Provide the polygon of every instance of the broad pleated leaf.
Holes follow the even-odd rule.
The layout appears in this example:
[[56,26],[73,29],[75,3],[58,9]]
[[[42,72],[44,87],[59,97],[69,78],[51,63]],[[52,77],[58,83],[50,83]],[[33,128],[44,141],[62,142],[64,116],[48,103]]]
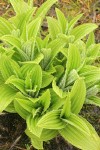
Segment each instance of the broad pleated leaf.
[[45,114],[39,121],[37,125],[42,128],[51,129],[61,129],[65,127],[66,125],[60,118],[60,111],[58,110],[54,111],[52,111]]
[[24,119],[28,118],[26,117],[30,115],[30,112],[23,108],[17,100],[14,100],[14,106],[17,113]]
[[46,14],[52,5],[56,2],[58,1],[56,0],[47,0],[46,2],[42,4],[40,8],[38,9],[36,13],[35,18],[39,17],[44,18]]
[[13,70],[11,66],[10,60],[12,60],[10,58],[4,55],[2,57],[1,55],[0,62],[0,70],[2,75],[4,79],[5,80],[6,80],[13,74]]
[[86,44],[87,49],[90,45],[95,44],[95,40],[94,33],[92,32],[89,34]]
[[71,109],[72,113],[78,114],[80,111],[84,103],[86,94],[86,88],[84,80],[81,78],[80,78],[76,80],[72,88],[71,93]]
[[73,124],[69,124],[71,123],[67,124],[67,126],[63,129],[59,130],[60,133],[64,138],[65,139],[73,145],[83,150],[99,150],[100,148],[100,139],[97,135],[95,131],[91,125],[85,121],[84,120],[84,119],[77,117],[74,118],[74,116],[72,120]]
[[65,97],[65,102],[62,109],[61,113],[61,117],[64,118],[69,118],[69,117],[71,114],[71,105],[70,94],[69,92],[66,99]]
[[75,127],[79,130],[85,133],[85,134],[90,135],[90,131],[88,127],[84,121],[80,118],[81,117],[74,114],[72,114],[67,118],[62,120],[65,122],[73,126],[74,127]]
[[92,66],[88,65],[86,66],[81,70],[80,75],[80,76],[84,76],[85,77],[85,81],[88,88],[92,83],[100,80],[100,68],[99,68]]
[[76,69],[80,66],[81,62],[81,58],[80,53],[77,47],[76,46],[71,44],[69,47],[68,52],[67,66],[67,71],[69,72],[74,69]]
[[41,48],[41,52],[44,56],[44,58],[41,62],[41,65],[44,71],[50,61],[51,57],[51,52],[52,52],[51,48],[43,48],[42,50]]
[[98,94],[100,90],[99,87],[99,85],[94,85],[88,89],[87,90],[86,96],[89,98],[89,97],[94,96]]
[[65,92],[60,88],[56,85],[56,81],[54,80],[53,79],[52,86],[52,87],[55,93],[61,98],[65,98],[67,95],[67,93]]
[[97,28],[97,25],[92,23],[85,23],[87,24],[80,25],[76,27],[72,30],[71,30],[70,34],[75,36],[75,41],[78,40],[82,39],[82,38]]
[[86,103],[91,104],[93,104],[100,107],[100,97],[94,96],[90,96],[92,97],[87,98]]
[[15,101],[23,108],[21,109],[25,109],[27,112],[31,113],[34,107],[34,103],[32,101],[24,99],[19,98],[15,98]]
[[72,70],[71,71],[68,75],[67,81],[66,82],[66,86],[68,86],[72,85],[75,81],[76,80],[80,77],[79,76],[76,70],[74,69]]
[[0,112],[2,112],[14,99],[16,94],[16,90],[12,89],[11,87],[6,85],[2,85],[1,87],[0,85]]
[[2,37],[2,41],[3,40],[6,42],[19,49],[21,49],[21,43],[20,39],[12,35],[6,35]]
[[78,15],[71,20],[68,25],[68,33],[70,33],[70,32],[73,28],[77,22],[82,16],[84,14],[80,14]]
[[49,33],[52,40],[55,39],[56,39],[57,35],[61,32],[61,30],[57,20],[51,17],[47,17],[48,27]]
[[17,15],[27,12],[30,8],[30,6],[27,6],[29,5],[25,2],[23,1],[25,0],[10,0],[10,4],[11,3],[13,7],[15,12],[16,12],[16,16]]
[[50,74],[44,71],[42,73],[42,84],[41,88],[47,87],[52,81],[54,77],[55,76],[53,76]]
[[29,23],[27,28],[28,32],[28,39],[32,38],[35,39],[39,31],[41,23],[41,18],[38,18],[34,20],[30,23]]
[[56,8],[56,12],[58,21],[62,32],[63,33],[65,34],[67,32],[68,28],[68,23],[67,19],[64,15],[60,10]]
[[[35,86],[37,87],[36,90],[39,91],[41,87],[42,83],[42,71],[40,66],[38,65],[33,65],[33,67],[31,71],[30,70],[29,75],[28,73],[26,78],[29,78],[31,80],[32,88],[33,90]],[[30,80],[27,80],[26,83],[26,88],[29,84],[28,81]]]
[[4,81],[5,82],[3,77],[0,71],[0,87],[3,83],[4,85]]
[[31,142],[34,148],[39,149],[41,149],[39,150],[43,149],[43,141],[39,138],[33,134],[27,129],[25,131],[26,135],[30,137],[31,138]]
[[49,108],[50,104],[51,96],[50,98],[50,93],[49,89],[45,91],[39,99],[39,102],[42,106],[44,108],[43,111],[44,112]]
[[7,79],[6,84],[11,84],[17,88],[17,90],[18,90],[24,94],[26,94],[25,89],[25,85],[24,80],[17,78],[16,77],[12,75],[12,76]]
[[0,36],[8,34],[12,33],[11,32],[14,28],[14,27],[9,21],[4,18],[0,17]]
[[14,102],[13,101],[5,108],[5,112],[6,111],[10,113],[16,113],[15,107],[14,106]]
[[30,132],[36,136],[40,138],[43,128],[38,127],[37,124],[39,119],[40,118],[36,117],[34,119],[32,115],[29,115],[26,120],[27,124],[27,127]]
[[47,141],[52,139],[57,136],[58,132],[57,130],[43,129],[41,134],[40,139],[44,140],[42,141]]
[[59,79],[63,74],[64,72],[64,67],[61,65],[57,65],[56,67],[55,65],[56,73],[55,71],[54,75],[57,79],[58,81]]
[[58,96],[53,90],[54,89],[50,89],[51,99],[50,110],[56,110],[62,107],[62,106],[65,102],[65,98],[63,98],[63,99]]
[[92,44],[87,50],[87,57],[88,55],[87,59],[87,63],[90,64],[94,61],[99,57],[100,45],[100,44]]
[[23,76],[24,80],[26,77],[28,72],[30,72],[34,67],[34,65],[37,65],[31,62],[32,63],[27,63],[27,61],[25,65],[23,62],[23,66],[21,68],[21,72]]
[[48,44],[47,48],[51,48],[51,54],[49,62],[47,66],[48,69],[48,65],[49,67],[52,61],[55,57],[65,45],[66,43],[66,41],[62,40],[59,38],[57,39],[56,39],[52,41]]

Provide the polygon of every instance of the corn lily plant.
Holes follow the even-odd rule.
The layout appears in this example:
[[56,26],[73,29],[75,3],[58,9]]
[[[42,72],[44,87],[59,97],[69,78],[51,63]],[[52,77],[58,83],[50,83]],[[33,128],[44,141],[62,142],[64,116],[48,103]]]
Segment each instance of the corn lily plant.
[[[82,16],[82,14],[78,15],[73,19],[71,21],[67,20],[63,13],[58,9],[55,10],[57,15],[57,19],[50,17],[46,17],[47,12],[50,8],[57,0],[47,0],[40,8],[36,9],[33,5],[31,0],[27,3],[22,0],[10,0],[16,15],[7,20],[1,17],[0,18],[0,38],[1,42],[0,47],[0,112],[5,111],[12,113],[18,113],[22,118],[26,120],[27,127],[25,132],[29,137],[33,146],[37,149],[43,149],[43,142],[51,139],[55,137],[60,134],[62,137],[73,145],[83,150],[100,150],[100,138],[90,123],[85,119],[79,115],[79,113],[84,103],[88,104],[94,104],[100,107],[100,99],[97,95],[100,90],[100,68],[93,65],[95,61],[100,55],[100,44],[96,44],[93,32],[97,27],[97,25],[92,23],[88,23],[84,24],[74,27],[77,22]],[[41,34],[43,20],[46,18],[48,25],[48,33],[44,38]],[[83,39],[88,35],[87,40]]]

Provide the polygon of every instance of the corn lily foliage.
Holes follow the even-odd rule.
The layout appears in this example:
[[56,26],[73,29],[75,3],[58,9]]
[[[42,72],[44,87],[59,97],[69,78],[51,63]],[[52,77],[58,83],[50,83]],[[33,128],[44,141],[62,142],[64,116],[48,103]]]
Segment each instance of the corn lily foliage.
[[[100,44],[96,44],[93,32],[97,27],[97,25],[92,23],[88,23],[80,25],[75,27],[75,25],[82,16],[82,13],[70,21],[67,20],[62,12],[58,9],[54,10],[56,11],[57,19],[50,17],[46,17],[48,25],[48,33],[44,38],[41,34],[41,26],[46,14],[50,8],[57,0],[48,0],[37,10],[33,5],[31,0],[27,3],[22,0],[10,0],[12,5],[16,14],[16,15],[8,20],[0,17],[0,38],[1,42],[0,47],[0,113],[4,110],[13,113],[18,113],[22,118],[26,120],[27,128],[24,132],[30,137],[32,145],[37,149],[43,149],[43,141],[47,141],[55,137],[59,134],[63,137],[69,142],[75,146],[83,150],[100,150],[100,139],[96,132],[90,123],[80,116],[79,113],[84,103],[88,104],[94,104],[100,107],[100,99],[97,95],[100,90],[100,68],[93,65],[95,61],[100,55]],[[82,39],[87,36],[85,35],[89,35],[87,41]]]

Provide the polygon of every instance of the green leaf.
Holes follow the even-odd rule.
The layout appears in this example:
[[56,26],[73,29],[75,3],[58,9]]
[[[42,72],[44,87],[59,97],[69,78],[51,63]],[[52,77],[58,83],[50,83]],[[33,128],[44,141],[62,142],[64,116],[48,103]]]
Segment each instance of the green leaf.
[[42,128],[51,129],[57,129],[55,130],[60,129],[61,129],[65,127],[66,126],[64,122],[60,119],[60,111],[58,110],[54,111],[52,111],[47,113],[43,116],[42,117],[39,121],[37,125]]
[[52,40],[56,39],[57,36],[61,31],[60,27],[57,20],[51,17],[47,17],[48,27],[49,33]]
[[87,90],[86,97],[88,97],[89,99],[89,97],[97,95],[99,92],[99,86],[95,84],[96,85],[94,85],[88,89]]
[[[87,54],[85,55],[89,56],[87,58],[87,63],[89,64],[96,60],[99,56],[100,46],[100,44],[93,44],[90,46],[89,47],[87,50]],[[90,60],[90,61],[89,62],[89,60]]]
[[21,68],[21,72],[24,79],[26,78],[28,72],[30,72],[34,67],[34,65],[37,65],[31,62],[32,63],[27,63],[27,61],[25,65],[23,62],[23,66]]
[[0,98],[0,111],[1,113],[4,109],[5,111],[5,109],[14,99],[16,94],[16,90],[12,89],[10,86],[3,84],[5,85],[0,86],[0,93],[1,91]]
[[38,9],[36,13],[35,18],[40,17],[43,19],[50,8],[56,1],[57,3],[57,0],[47,0],[46,2],[42,4],[40,8]]
[[14,28],[14,27],[9,21],[4,18],[0,17],[0,36],[3,35],[10,34],[11,32]]
[[2,41],[3,40],[12,45],[18,49],[21,49],[21,43],[20,39],[12,35],[5,35],[2,37]]
[[54,77],[54,76],[50,74],[45,71],[43,71],[42,74],[42,84],[41,88],[44,88],[48,86],[52,81]]
[[58,132],[59,131],[52,129],[54,130],[48,129],[43,129],[41,134],[40,139],[44,140],[42,141],[47,141],[52,139],[57,136]]
[[40,50],[46,48],[50,37],[49,33],[46,37],[43,38],[45,39],[42,39],[39,37],[36,38],[37,46],[40,52]]
[[71,97],[70,99],[70,94],[69,92],[66,99],[65,100],[65,104],[64,102],[63,108],[61,112],[61,117],[64,118],[69,118],[69,117],[71,114],[71,99],[70,101]]
[[16,112],[13,101],[5,108],[5,112],[6,111],[10,113],[16,113]]
[[78,15],[71,20],[68,25],[68,32],[69,34],[77,22],[82,16],[84,14],[80,14]]
[[27,6],[29,5],[25,2],[23,1],[25,0],[10,0],[10,4],[11,3],[13,7],[15,12],[16,12],[16,16],[17,15],[27,12],[30,8],[30,6]]
[[80,71],[79,75],[85,77],[86,86],[88,87],[92,85],[91,84],[95,82],[99,82],[100,78],[100,68],[94,66],[86,65],[82,70],[81,68],[81,73]]
[[28,4],[32,9],[33,5],[33,0],[28,0]]
[[51,48],[51,54],[49,62],[47,66],[47,69],[48,67],[51,63],[52,61],[55,57],[65,45],[66,43],[66,41],[62,40],[59,38],[56,39],[52,41],[48,44],[47,48]]
[[69,43],[73,43],[75,38],[73,35],[69,35],[61,34],[61,32],[58,36],[61,40],[66,42],[66,47],[69,47]]
[[73,145],[80,149],[85,150],[99,150],[100,146],[100,139],[97,135],[95,131],[92,126],[81,118],[77,117],[76,115],[76,118],[74,114],[74,116],[72,115],[73,117],[71,119],[73,123],[70,124],[70,121],[64,129],[59,130],[60,133],[64,138],[65,139]]
[[51,96],[50,98],[50,93],[49,89],[47,90],[43,93],[39,99],[39,103],[44,107],[43,112],[44,112],[49,108],[50,104]]
[[37,126],[37,124],[39,120],[38,116],[37,118],[36,116],[34,119],[32,115],[29,115],[26,120],[27,124],[27,127],[30,132],[36,136],[40,138],[41,134],[43,129]]
[[72,113],[78,114],[80,111],[84,103],[86,94],[86,88],[84,80],[81,78],[80,78],[76,80],[72,88],[71,93],[71,109]]
[[68,57],[67,64],[66,68],[67,66],[67,71],[70,72],[71,70],[79,68],[79,67],[81,64],[81,58],[80,53],[76,46],[74,44],[70,44],[68,51]]
[[51,110],[56,110],[60,108],[61,108],[65,101],[65,98],[63,98],[63,99],[58,96],[53,90],[54,89],[50,89],[51,100],[50,109]]
[[100,107],[100,97],[94,96],[92,96],[88,98],[87,97],[86,102],[88,104],[93,104]]
[[25,131],[26,135],[30,137],[31,138],[31,142],[34,148],[35,147],[37,149],[43,149],[43,141],[39,138],[33,134],[27,129]]
[[68,22],[63,13],[57,8],[56,7],[56,12],[58,21],[62,32],[63,33],[65,34],[67,32],[68,28]]
[[62,120],[71,125],[74,127],[77,127],[75,128],[83,132],[88,135],[90,135],[90,131],[88,127],[85,123],[81,118],[81,117],[74,114],[71,114],[68,118],[64,119],[62,119]]
[[3,77],[5,81],[13,74],[14,74],[11,64],[11,59],[5,55],[2,55],[0,59],[0,70]]
[[68,77],[66,83],[66,87],[72,85],[76,79],[77,80],[79,77],[79,76],[76,70],[74,68],[73,71],[72,69],[68,75]]
[[64,72],[64,67],[61,65],[57,65],[56,67],[55,65],[56,73],[55,71],[54,75],[57,79],[58,81],[59,79],[62,75]]
[[34,103],[32,101],[22,98],[24,99],[16,97],[15,100],[20,106],[21,107],[23,107],[21,108],[27,111],[27,112],[31,113],[34,107]]
[[82,39],[82,38],[94,30],[98,27],[96,24],[90,23],[85,23],[87,24],[80,25],[76,27],[72,30],[71,30],[70,34],[75,36],[75,41]]
[[56,85],[56,81],[54,80],[53,79],[52,86],[52,87],[55,93],[61,98],[65,98],[67,95],[67,93],[65,92]]
[[0,87],[3,83],[4,85],[4,81],[5,82],[3,77],[0,71]]
[[28,39],[32,38],[35,39],[39,31],[41,23],[41,18],[38,18],[29,23],[27,28],[28,30]]
[[19,56],[23,59],[21,60],[25,60],[24,61],[29,59],[29,58],[25,52],[23,52],[21,48],[22,48],[22,46],[21,42],[19,38],[12,35],[4,35],[1,39],[6,42],[8,43],[6,44],[10,44],[16,48],[18,48],[13,50],[16,51],[21,55]]
[[86,44],[87,49],[90,45],[95,44],[95,40],[94,33],[92,32],[89,34]]
[[[29,75],[28,73],[26,78],[29,78],[31,80],[32,88],[33,90],[35,87],[36,85],[36,88],[37,86],[36,91],[39,91],[41,87],[42,83],[42,71],[40,66],[36,64],[34,64],[32,69],[29,73]],[[26,87],[30,85],[28,84],[30,83],[26,82]],[[28,80],[27,79],[27,81],[28,81]]]
[[44,59],[42,60],[41,65],[43,69],[44,70],[45,70],[51,58],[51,48],[46,49],[48,48],[43,48],[42,50],[41,48],[41,52],[44,56]]
[[17,90],[18,90],[24,94],[26,95],[25,89],[25,85],[24,80],[17,78],[16,77],[12,75],[13,76],[11,76],[7,79],[6,84],[11,84],[17,88]]
[[[27,116],[31,115],[30,114],[30,112],[23,108],[17,100],[14,100],[14,106],[16,111],[22,118],[26,120]],[[22,103],[21,102],[21,104],[22,104]],[[24,106],[24,105],[23,104],[23,106]]]

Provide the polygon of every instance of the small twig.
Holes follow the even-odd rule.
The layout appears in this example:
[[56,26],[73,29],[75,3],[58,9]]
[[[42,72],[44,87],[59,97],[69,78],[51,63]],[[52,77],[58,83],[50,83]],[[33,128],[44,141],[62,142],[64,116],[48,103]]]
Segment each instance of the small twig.
[[0,117],[1,116],[8,114],[9,113],[0,113]]
[[17,144],[21,137],[21,134],[14,142],[11,146],[9,150],[13,150],[11,149]]
[[18,146],[15,146],[15,148],[18,148],[20,150],[27,150]]

